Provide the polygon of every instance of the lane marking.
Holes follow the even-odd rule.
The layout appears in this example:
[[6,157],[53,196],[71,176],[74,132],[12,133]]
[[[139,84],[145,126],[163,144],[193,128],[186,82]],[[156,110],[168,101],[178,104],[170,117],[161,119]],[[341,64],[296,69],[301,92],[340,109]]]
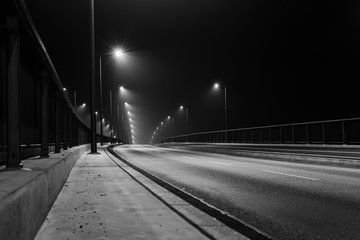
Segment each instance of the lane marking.
[[230,164],[221,162],[213,161],[207,161],[209,162],[218,164],[227,165],[232,165]]
[[321,179],[309,178],[311,177],[306,177],[295,175],[283,173],[276,172],[272,171],[262,170],[261,171],[269,173],[271,173],[275,174],[288,176],[293,177],[305,179],[309,180],[318,181]]

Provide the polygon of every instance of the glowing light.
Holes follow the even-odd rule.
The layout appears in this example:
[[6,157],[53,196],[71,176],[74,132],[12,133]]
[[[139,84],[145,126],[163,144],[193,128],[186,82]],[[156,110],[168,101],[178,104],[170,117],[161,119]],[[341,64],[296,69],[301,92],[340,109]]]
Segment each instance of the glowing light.
[[220,87],[219,83],[215,83],[214,85],[214,89],[215,87],[216,89]]
[[124,90],[124,87],[122,86],[120,86],[120,90]]
[[83,103],[82,106],[86,106],[86,103]]
[[170,116],[166,117],[169,119],[170,119]]
[[98,113],[96,110],[95,112],[96,116]]
[[180,107],[181,111],[183,108],[182,104]]
[[66,91],[66,88],[63,88],[63,91]]
[[124,56],[124,51],[123,50],[119,48],[120,49],[115,49],[114,54],[116,58],[120,58]]

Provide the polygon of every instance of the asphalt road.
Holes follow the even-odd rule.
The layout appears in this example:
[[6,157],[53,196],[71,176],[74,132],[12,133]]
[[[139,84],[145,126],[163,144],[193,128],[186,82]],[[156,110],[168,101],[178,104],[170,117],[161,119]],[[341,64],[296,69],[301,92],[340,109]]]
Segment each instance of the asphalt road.
[[360,239],[360,169],[346,168],[256,159],[219,154],[199,152],[139,145],[128,145],[114,148],[117,153],[131,163],[172,184],[216,207],[229,213],[240,220],[254,227],[276,239]]

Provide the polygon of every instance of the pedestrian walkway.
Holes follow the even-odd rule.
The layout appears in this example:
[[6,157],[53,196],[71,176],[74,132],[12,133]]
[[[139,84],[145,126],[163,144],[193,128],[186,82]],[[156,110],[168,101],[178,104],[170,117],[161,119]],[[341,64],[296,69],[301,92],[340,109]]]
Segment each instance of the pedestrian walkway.
[[84,154],[76,163],[69,177],[37,235],[35,239],[39,240],[74,239],[209,239],[173,211],[132,178],[111,160],[104,151],[104,147],[98,147],[99,155]]

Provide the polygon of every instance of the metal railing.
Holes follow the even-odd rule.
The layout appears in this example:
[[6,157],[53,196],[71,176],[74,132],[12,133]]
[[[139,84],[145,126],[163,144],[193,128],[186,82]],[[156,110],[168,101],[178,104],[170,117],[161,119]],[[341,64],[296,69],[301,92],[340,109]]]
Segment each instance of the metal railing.
[[[360,118],[352,118],[348,119],[343,119],[309,122],[288,124],[265,126],[255,127],[216,131],[204,132],[168,137],[161,140],[160,143],[173,142],[195,142],[218,143],[248,143],[271,144],[355,144],[353,145],[360,144]],[[225,132],[227,132],[227,141],[225,141]]]
[[[59,152],[78,145],[90,143],[91,132],[89,128],[77,114],[67,95],[63,90],[63,85],[41,39],[24,1],[20,0],[4,0],[1,4],[0,12],[1,16],[0,21],[0,89],[1,93],[0,114],[0,123],[1,127],[0,138],[0,164],[5,164],[8,169],[17,169],[22,167],[21,159],[31,156],[39,155],[46,158],[50,151]],[[98,142],[102,137],[104,142],[121,142],[122,139],[96,135]]]

